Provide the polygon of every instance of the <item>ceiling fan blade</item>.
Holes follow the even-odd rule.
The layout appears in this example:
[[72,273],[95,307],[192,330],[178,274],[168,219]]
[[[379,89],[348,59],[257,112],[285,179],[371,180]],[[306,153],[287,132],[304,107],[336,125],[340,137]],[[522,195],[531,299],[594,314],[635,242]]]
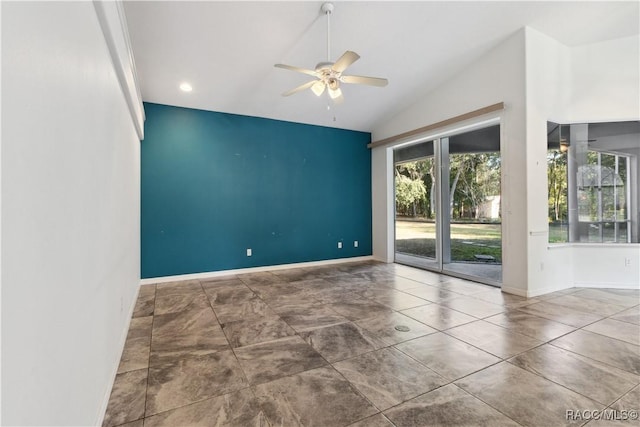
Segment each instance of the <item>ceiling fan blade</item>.
[[315,70],[310,70],[306,68],[295,67],[292,65],[280,64],[276,64],[273,66],[279,68],[283,68],[286,70],[296,71],[299,73],[307,74],[311,76],[315,77],[319,74],[314,71]]
[[316,71],[302,68],[288,65],[284,64],[275,64],[274,66],[278,68],[281,68],[306,74],[313,76],[317,76],[317,72]]
[[289,96],[296,93],[304,90],[311,87],[312,86],[317,82],[317,80],[314,80],[307,82],[293,89],[283,93],[282,96]]
[[334,64],[331,68],[336,72],[342,72],[361,57],[356,53],[351,51],[346,51]]
[[332,98],[333,103],[336,104],[342,104],[344,101],[344,97],[341,92],[341,94],[334,98]]
[[361,84],[380,87],[384,87],[388,84],[388,80],[384,78],[380,78],[363,76],[341,76],[340,79],[342,82],[352,84]]

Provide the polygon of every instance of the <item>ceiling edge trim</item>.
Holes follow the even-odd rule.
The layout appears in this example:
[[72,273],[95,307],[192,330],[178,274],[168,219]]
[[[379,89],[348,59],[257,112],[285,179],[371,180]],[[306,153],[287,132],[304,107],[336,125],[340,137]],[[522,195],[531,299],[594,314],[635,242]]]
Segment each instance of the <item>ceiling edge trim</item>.
[[121,1],[110,1],[94,0],[93,4],[114,68],[120,86],[130,113],[135,129],[140,140],[144,140],[144,125],[145,115],[137,75],[126,19]]
[[460,122],[478,117],[497,111],[504,110],[504,102],[501,102],[485,107],[447,119],[399,134],[373,142],[367,145],[368,148],[374,148],[387,145],[398,140],[414,136]]

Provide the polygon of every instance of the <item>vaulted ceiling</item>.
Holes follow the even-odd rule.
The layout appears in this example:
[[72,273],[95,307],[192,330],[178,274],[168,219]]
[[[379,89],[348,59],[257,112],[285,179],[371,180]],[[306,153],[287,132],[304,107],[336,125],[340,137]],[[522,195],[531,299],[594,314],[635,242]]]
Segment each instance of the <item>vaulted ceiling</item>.
[[[356,51],[361,57],[345,74],[387,77],[390,85],[382,88],[343,84],[345,103],[329,108],[326,95],[318,98],[309,90],[285,98],[280,94],[309,80],[310,76],[272,67],[277,62],[313,69],[318,62],[326,60],[326,17],[320,10],[323,1],[244,2],[126,1],[125,8],[143,100],[150,102],[366,131],[426,95],[449,77],[460,71],[522,27],[528,25],[569,46],[573,46],[639,34],[639,2],[600,2],[460,2],[434,1],[424,2],[336,1],[331,20],[331,59],[335,60],[346,50]],[[193,92],[182,92],[178,87],[184,80],[193,86]]]

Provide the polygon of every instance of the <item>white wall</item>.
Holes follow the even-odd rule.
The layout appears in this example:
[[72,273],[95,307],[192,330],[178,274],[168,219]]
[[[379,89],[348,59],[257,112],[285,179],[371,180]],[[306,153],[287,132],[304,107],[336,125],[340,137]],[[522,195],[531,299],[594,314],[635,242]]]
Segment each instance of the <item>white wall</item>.
[[378,260],[385,262],[393,262],[394,258],[394,246],[395,234],[393,225],[395,204],[393,201],[394,197],[393,180],[393,155],[388,149],[381,147],[372,150],[372,227],[373,231],[372,242],[373,257]]
[[[546,120],[562,123],[636,120],[640,119],[640,78],[639,37],[632,37],[570,48],[535,30],[526,28],[527,140],[527,167],[528,213],[530,232],[528,239],[527,295],[533,296],[574,286],[599,286],[640,287],[640,270],[637,265],[638,245],[550,245],[548,241],[546,147]],[[625,259],[632,259],[636,263],[625,266]]]
[[2,425],[90,425],[100,423],[119,359],[131,309],[139,282],[139,141],[131,112],[123,95],[93,4],[89,2],[32,3],[26,2],[2,2],[2,395]]
[[625,288],[638,289],[640,285],[640,245],[612,244],[603,246],[599,245],[582,244],[573,246],[574,270],[574,286]]
[[567,120],[573,122],[597,122],[632,120],[638,120],[640,116],[640,37],[639,35],[571,48],[571,75],[572,79],[570,101],[567,111]]
[[[501,144],[503,163],[502,181],[503,212],[503,291],[532,296],[587,283],[589,277],[600,280],[601,286],[628,286],[630,282],[640,287],[640,270],[637,266],[638,245],[627,245],[616,247],[568,245],[556,246],[548,244],[546,153],[547,149],[546,121],[550,120],[563,123],[597,121],[638,120],[640,99],[639,36],[570,48],[531,28],[526,27],[408,109],[376,127],[373,132],[373,141],[378,140],[502,101],[507,105],[502,115]],[[392,179],[382,179],[388,168],[389,148],[382,147],[373,149],[372,157],[374,206],[373,211],[374,257],[389,260],[393,259],[388,239],[394,239],[390,225],[394,215],[383,208],[392,205]],[[624,259],[633,259],[632,263],[624,268]],[[589,279],[592,285],[598,281]]]
[[[503,288],[516,293],[526,293],[527,242],[525,238],[526,232],[527,201],[525,189],[526,154],[525,143],[525,82],[524,31],[518,31],[482,58],[471,65],[406,110],[373,129],[372,136],[374,141],[436,122],[503,101],[506,109],[501,113],[502,124],[501,131],[503,219]],[[374,198],[373,215],[374,257],[385,259],[388,254],[379,252],[388,246],[383,243],[389,238],[389,222],[393,217],[382,207],[393,206],[392,193],[388,191],[392,181],[382,179],[386,157],[390,154],[385,147],[374,148],[372,155],[372,181]]]
[[527,279],[527,295],[532,296],[550,292],[572,286],[572,255],[568,249],[558,249],[551,253],[548,249],[548,199],[547,176],[547,120],[563,122],[561,118],[565,116],[569,102],[571,90],[571,72],[570,49],[551,38],[531,28],[525,28],[526,58],[526,74],[527,162],[528,234],[522,237],[527,240],[528,252]]

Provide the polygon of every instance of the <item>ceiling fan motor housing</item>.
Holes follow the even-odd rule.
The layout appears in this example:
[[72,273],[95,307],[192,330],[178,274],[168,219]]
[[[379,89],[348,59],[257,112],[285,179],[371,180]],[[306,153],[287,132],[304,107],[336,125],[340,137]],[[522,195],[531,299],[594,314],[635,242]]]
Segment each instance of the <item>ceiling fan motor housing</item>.
[[329,88],[333,90],[336,90],[339,86],[339,81],[338,79],[334,77],[329,77],[331,78],[328,78],[326,83]]
[[327,61],[323,62],[319,62],[316,66],[315,69],[316,71],[329,72],[331,71],[331,67],[335,64],[332,62]]
[[333,3],[329,2],[326,2],[322,5],[321,10],[322,12],[326,14],[329,14],[333,12],[334,8],[334,7]]

